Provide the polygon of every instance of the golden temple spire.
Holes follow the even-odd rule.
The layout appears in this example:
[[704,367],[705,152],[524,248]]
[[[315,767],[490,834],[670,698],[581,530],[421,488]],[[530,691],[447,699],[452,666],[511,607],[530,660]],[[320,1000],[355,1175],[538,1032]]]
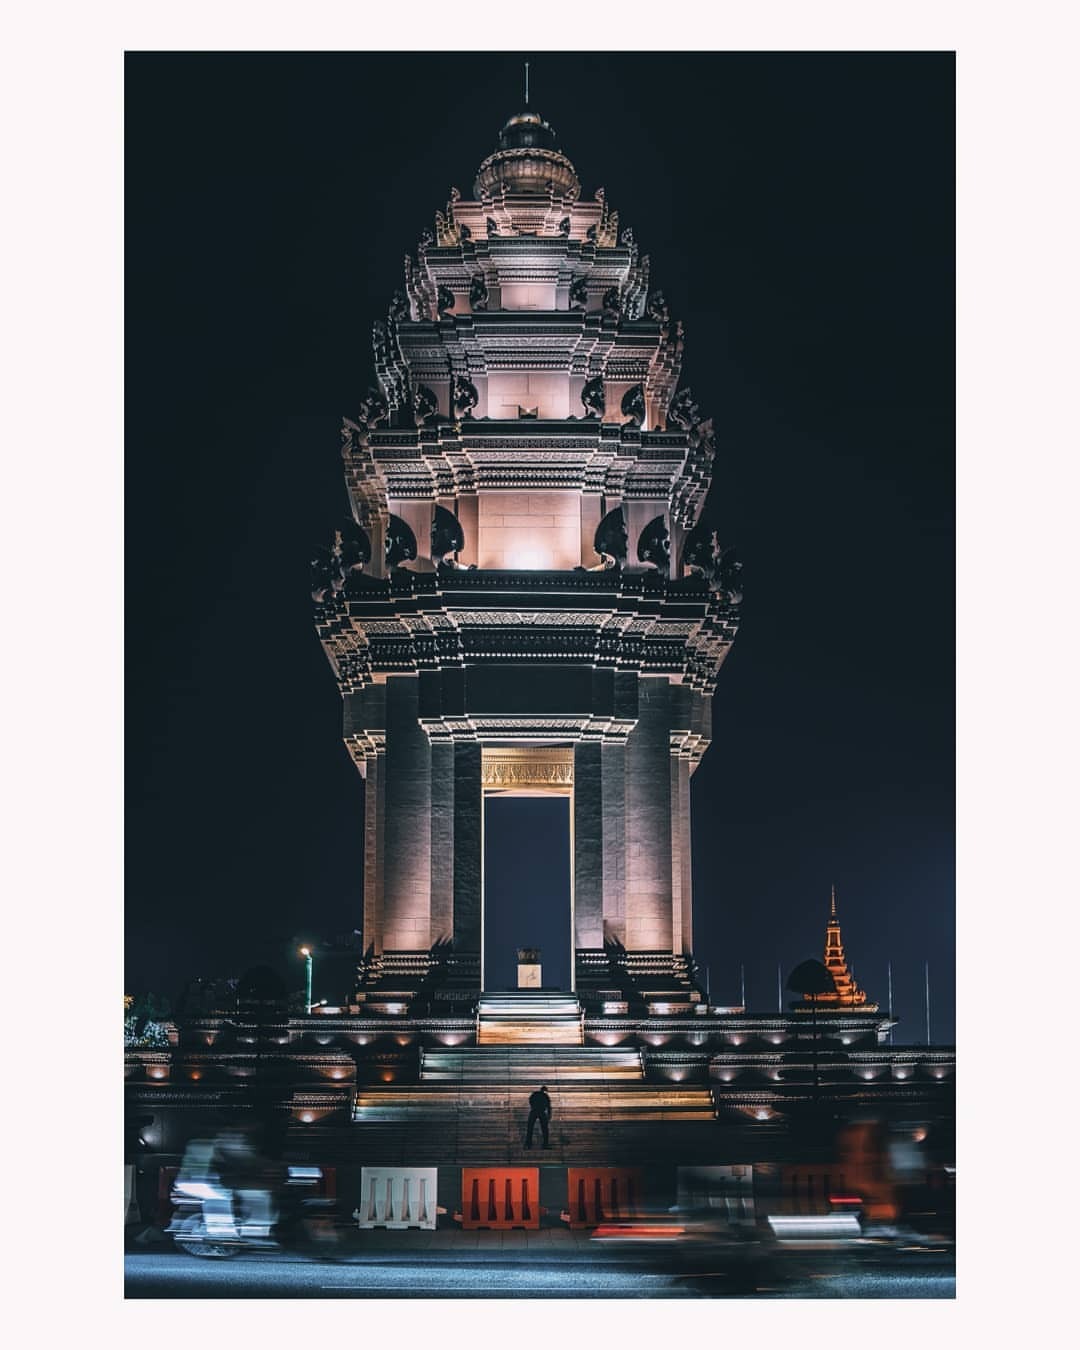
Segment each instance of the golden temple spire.
[[835,993],[818,995],[816,999],[817,1006],[835,1010],[856,1009],[869,1012],[877,1010],[877,1005],[869,1002],[866,993],[857,985],[846,958],[836,906],[835,884],[831,884],[830,909],[825,938],[824,964],[832,976],[835,987]]

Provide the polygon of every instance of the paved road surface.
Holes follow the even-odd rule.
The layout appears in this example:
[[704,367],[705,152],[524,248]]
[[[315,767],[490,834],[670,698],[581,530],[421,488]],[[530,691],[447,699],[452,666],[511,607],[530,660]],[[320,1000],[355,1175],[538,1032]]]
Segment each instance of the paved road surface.
[[[693,1276],[643,1267],[640,1263],[599,1261],[476,1260],[462,1254],[446,1261],[417,1260],[406,1255],[327,1263],[274,1254],[214,1260],[170,1252],[128,1253],[125,1258],[125,1290],[128,1298],[228,1297],[284,1298],[465,1298],[673,1298],[728,1297],[739,1292],[724,1272],[700,1271]],[[950,1266],[933,1267],[923,1263],[911,1268],[807,1272],[759,1290],[758,1297],[869,1298],[954,1298],[955,1279]]]

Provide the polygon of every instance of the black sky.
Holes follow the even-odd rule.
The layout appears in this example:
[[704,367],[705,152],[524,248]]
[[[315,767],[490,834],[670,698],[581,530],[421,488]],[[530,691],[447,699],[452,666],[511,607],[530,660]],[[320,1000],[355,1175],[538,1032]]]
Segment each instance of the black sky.
[[[953,1037],[954,62],[951,55],[532,55],[532,105],[554,124],[589,196],[600,185],[652,261],[652,277],[687,330],[683,378],[717,426],[719,450],[709,508],[743,558],[746,589],[741,632],[719,680],[712,747],[694,780],[696,955],[709,969],[713,1001],[736,1000],[742,963],[752,1009],[776,1006],[776,968],[821,953],[830,882],[836,883],[847,948],[859,979],[883,1003],[890,957],[903,1040],[923,1040],[923,961],[931,961],[934,1040]],[[465,193],[505,118],[520,109],[519,55],[130,55],[126,63],[127,560],[127,987],[175,991],[190,974],[233,974],[260,959],[284,964],[293,934],[333,934],[360,926],[362,785],[340,742],[340,699],[312,627],[306,562],[345,510],[338,428],[371,381],[370,326],[400,282],[402,260],[456,183]]]

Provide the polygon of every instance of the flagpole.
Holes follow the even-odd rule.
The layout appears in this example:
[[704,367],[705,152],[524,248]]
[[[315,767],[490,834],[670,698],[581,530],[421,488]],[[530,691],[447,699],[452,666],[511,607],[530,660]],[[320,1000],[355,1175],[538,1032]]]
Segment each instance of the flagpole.
[[929,964],[927,960],[924,964],[925,980],[925,999],[926,1021],[926,1043],[929,1047],[931,1043],[930,1000]]
[[891,1024],[894,1018],[893,1007],[893,993],[892,970],[891,959],[887,964],[888,986],[888,1014],[890,1022],[889,1033],[889,1043],[892,1044],[893,1038],[893,1028]]

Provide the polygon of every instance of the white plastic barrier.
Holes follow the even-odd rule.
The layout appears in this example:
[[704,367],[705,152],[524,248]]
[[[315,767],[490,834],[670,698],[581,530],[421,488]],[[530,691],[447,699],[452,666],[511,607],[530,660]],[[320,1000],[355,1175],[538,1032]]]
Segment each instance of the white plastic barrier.
[[753,1167],[749,1165],[707,1166],[678,1166],[678,1206],[680,1210],[713,1209],[724,1215],[731,1222],[753,1223],[755,1216],[753,1180]]
[[823,1240],[840,1241],[858,1239],[862,1232],[857,1216],[849,1213],[794,1216],[788,1215],[767,1215],[769,1225],[778,1242],[818,1242]]
[[391,1229],[421,1228],[435,1230],[437,1221],[437,1168],[412,1168],[362,1167],[360,1205],[352,1214],[361,1229],[380,1227]]

